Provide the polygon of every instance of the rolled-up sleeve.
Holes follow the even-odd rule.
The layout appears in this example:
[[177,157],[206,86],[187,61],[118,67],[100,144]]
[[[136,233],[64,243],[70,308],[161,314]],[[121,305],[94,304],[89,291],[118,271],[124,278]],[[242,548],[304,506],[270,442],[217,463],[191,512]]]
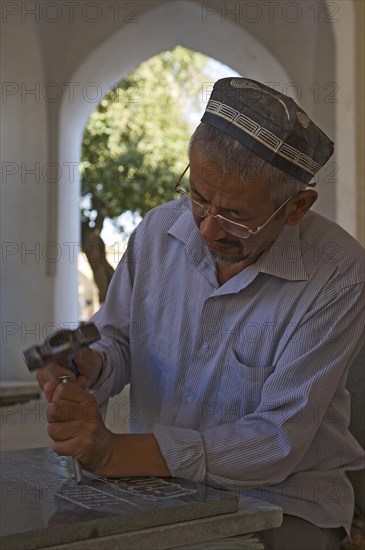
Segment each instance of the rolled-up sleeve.
[[155,425],[154,434],[159,444],[161,452],[168,466],[171,475],[175,477],[179,477],[196,481],[206,481],[206,455],[202,435],[197,431],[184,428],[178,428]]

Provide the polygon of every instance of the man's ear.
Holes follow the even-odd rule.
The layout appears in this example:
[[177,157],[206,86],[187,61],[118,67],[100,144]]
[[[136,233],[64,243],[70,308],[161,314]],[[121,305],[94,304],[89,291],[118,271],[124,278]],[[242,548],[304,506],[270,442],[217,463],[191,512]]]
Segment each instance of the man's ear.
[[287,225],[295,225],[299,223],[303,218],[306,213],[312,206],[318,198],[318,193],[315,191],[310,189],[301,192],[289,202],[289,214],[287,215],[286,222]]

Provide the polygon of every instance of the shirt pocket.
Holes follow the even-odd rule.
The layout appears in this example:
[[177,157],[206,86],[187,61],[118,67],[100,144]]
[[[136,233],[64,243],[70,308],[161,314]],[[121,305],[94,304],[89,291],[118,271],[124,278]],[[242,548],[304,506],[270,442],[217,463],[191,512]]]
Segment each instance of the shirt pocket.
[[225,404],[225,408],[228,414],[226,414],[226,421],[235,421],[242,417],[255,411],[261,400],[262,389],[266,381],[276,368],[273,365],[265,367],[250,366],[239,360],[235,351],[231,349],[224,367],[221,380],[219,395],[219,400]]

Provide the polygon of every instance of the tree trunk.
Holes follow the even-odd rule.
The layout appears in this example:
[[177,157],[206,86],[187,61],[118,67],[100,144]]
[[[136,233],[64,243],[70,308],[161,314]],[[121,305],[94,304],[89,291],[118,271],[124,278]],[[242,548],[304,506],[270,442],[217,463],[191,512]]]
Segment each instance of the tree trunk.
[[97,285],[99,296],[100,305],[105,301],[106,293],[114,271],[113,267],[107,262],[105,244],[100,235],[100,228],[96,226],[97,227],[90,228],[88,224],[88,220],[82,221],[82,229],[81,233],[82,239],[81,245],[82,251],[86,256],[87,258],[93,273],[95,284]]

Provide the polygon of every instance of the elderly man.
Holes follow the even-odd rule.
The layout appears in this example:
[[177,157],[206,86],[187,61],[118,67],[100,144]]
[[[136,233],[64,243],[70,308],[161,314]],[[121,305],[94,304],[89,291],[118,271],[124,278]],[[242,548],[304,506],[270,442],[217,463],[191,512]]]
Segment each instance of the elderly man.
[[[190,165],[176,186],[180,199],[151,210],[131,236],[127,250],[114,275],[104,307],[93,317],[102,334],[102,340],[79,355],[77,384],[56,384],[57,377],[68,372],[53,363],[37,373],[49,401],[49,431],[56,453],[76,456],[85,468],[102,475],[171,475],[225,486],[282,506],[285,515],[282,527],[261,534],[268,548],[279,550],[335,549],[349,533],[354,505],[353,491],[344,471],[363,467],[363,451],[349,432],[349,396],[345,386],[348,369],[360,349],[364,322],[364,258],[361,246],[336,224],[309,210],[318,197],[310,182],[333,152],[333,144],[293,100],[257,82],[241,78],[225,78],[216,83],[202,119],[190,142]],[[107,430],[99,414],[86,415],[82,412],[118,393],[130,382],[132,434],[116,435]],[[72,409],[56,405],[73,401]]]

